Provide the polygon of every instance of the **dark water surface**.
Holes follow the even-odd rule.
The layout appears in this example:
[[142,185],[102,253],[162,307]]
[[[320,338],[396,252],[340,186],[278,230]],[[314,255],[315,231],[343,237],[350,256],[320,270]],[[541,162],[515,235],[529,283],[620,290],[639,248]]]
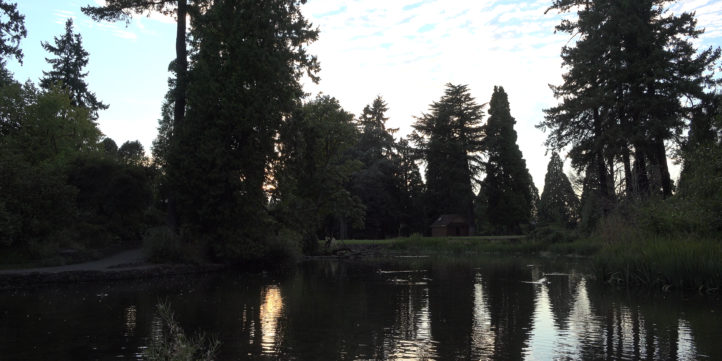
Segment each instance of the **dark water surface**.
[[278,274],[222,274],[146,281],[59,285],[12,291],[0,291],[0,360],[119,360],[140,358],[153,328],[159,324],[154,305],[160,300],[169,300],[178,320],[188,333],[203,331],[220,339],[219,360],[269,359],[332,360],[383,359],[502,360],[722,360],[722,303],[718,296],[688,296],[614,290],[593,284],[584,274],[584,261],[575,262],[517,258],[499,259],[488,257],[458,260],[423,258],[391,259],[371,261],[317,261],[301,264],[296,270]]

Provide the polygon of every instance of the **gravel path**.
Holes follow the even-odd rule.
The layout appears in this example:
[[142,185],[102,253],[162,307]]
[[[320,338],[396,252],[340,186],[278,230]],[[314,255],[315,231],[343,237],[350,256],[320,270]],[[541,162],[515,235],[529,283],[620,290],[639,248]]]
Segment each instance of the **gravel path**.
[[0,270],[0,275],[17,275],[38,273],[45,274],[80,271],[106,271],[115,270],[138,269],[153,267],[153,265],[146,264],[146,257],[142,249],[137,249],[124,251],[100,260],[82,263],[60,266],[35,268],[7,270]]

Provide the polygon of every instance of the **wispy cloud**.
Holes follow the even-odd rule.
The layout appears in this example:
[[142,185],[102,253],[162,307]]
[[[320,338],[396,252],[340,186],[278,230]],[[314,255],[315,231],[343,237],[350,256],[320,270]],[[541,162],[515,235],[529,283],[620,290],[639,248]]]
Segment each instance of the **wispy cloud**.
[[53,12],[55,19],[54,23],[58,24],[63,25],[66,23],[67,19],[75,19],[75,16],[73,11],[57,9]]
[[127,28],[122,24],[108,22],[106,21],[97,22],[87,19],[83,22],[83,26],[87,29],[91,31],[102,31],[107,32],[118,38],[130,40],[135,40],[138,36],[135,31],[133,31],[129,28]]
[[[530,0],[511,3],[507,1],[417,0],[388,1],[384,0],[365,0],[348,3],[346,11],[333,16],[324,17],[310,16],[312,21],[322,29],[320,39],[311,49],[322,62],[321,83],[308,89],[336,96],[349,111],[358,112],[379,93],[389,102],[390,126],[401,128],[401,134],[410,132],[414,118],[427,110],[429,104],[440,97],[446,82],[469,84],[479,103],[487,102],[495,85],[503,85],[509,94],[513,113],[516,118],[520,144],[537,183],[542,184],[546,165],[543,148],[544,135],[533,126],[543,118],[542,109],[555,103],[547,85],[560,82],[560,49],[568,39],[553,31],[560,18],[554,14],[544,14],[549,2]],[[325,14],[338,8],[337,2],[329,0],[310,0],[303,12],[307,14]]]
[[688,0],[690,1],[681,2],[674,4],[670,7],[669,11],[673,13],[691,12],[695,13],[699,28],[705,29],[705,33],[699,39],[698,45],[705,46],[719,46],[722,42],[722,22],[718,19],[722,19],[722,2],[715,0]]

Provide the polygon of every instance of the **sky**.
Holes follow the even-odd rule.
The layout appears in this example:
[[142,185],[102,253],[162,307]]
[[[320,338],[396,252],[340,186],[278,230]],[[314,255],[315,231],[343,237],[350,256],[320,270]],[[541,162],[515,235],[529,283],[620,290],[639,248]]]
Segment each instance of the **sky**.
[[[502,85],[509,96],[511,111],[517,122],[518,143],[537,187],[542,190],[549,155],[544,146],[545,134],[534,126],[543,119],[543,109],[557,104],[548,85],[561,83],[561,47],[573,41],[568,34],[553,32],[561,17],[554,12],[544,13],[552,0],[308,0],[301,11],[320,31],[319,40],[309,46],[310,53],[318,56],[321,66],[319,84],[305,81],[304,88],[312,96],[321,93],[337,98],[345,110],[357,115],[380,94],[389,105],[387,127],[400,128],[398,135],[408,135],[416,118],[427,111],[431,103],[440,99],[447,83],[467,84],[479,104],[489,102],[494,85]],[[175,56],[175,24],[173,19],[155,14],[135,17],[128,23],[96,23],[79,11],[83,5],[102,3],[102,0],[15,0],[25,18],[28,35],[20,44],[25,54],[23,66],[11,59],[8,67],[19,81],[31,80],[36,83],[49,68],[41,42],[50,42],[63,33],[66,18],[74,18],[75,32],[82,34],[83,45],[90,55],[86,81],[99,100],[110,105],[110,109],[100,112],[99,129],[119,145],[128,140],[140,140],[148,153],[155,137],[163,98],[167,90],[168,64]],[[707,30],[696,42],[699,49],[722,46],[722,0],[680,0],[670,6],[670,13],[696,11],[699,27]]]

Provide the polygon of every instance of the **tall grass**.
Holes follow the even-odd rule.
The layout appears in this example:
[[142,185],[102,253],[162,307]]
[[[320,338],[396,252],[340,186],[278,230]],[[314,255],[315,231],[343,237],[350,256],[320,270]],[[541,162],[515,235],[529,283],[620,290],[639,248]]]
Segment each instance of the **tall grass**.
[[144,358],[149,361],[210,361],[214,360],[217,350],[220,344],[219,341],[207,339],[204,335],[200,334],[190,337],[186,335],[184,331],[176,320],[169,304],[165,302],[161,302],[156,305],[158,318],[158,322],[155,323],[153,333],[148,347],[144,353]]
[[665,201],[653,200],[648,203],[617,211],[601,221],[588,241],[600,244],[601,248],[593,258],[595,273],[598,278],[613,283],[669,288],[692,289],[703,291],[718,291],[722,283],[722,240],[719,235],[711,235],[699,218],[693,216],[700,211],[682,200],[673,199]]
[[658,236],[654,238],[642,239],[627,243],[612,243],[605,245],[602,249],[594,258],[594,267],[596,275],[601,279],[614,283],[622,283],[630,285],[642,285],[665,288],[673,287],[683,289],[718,290],[722,282],[722,243],[716,240],[693,237],[683,238]]

